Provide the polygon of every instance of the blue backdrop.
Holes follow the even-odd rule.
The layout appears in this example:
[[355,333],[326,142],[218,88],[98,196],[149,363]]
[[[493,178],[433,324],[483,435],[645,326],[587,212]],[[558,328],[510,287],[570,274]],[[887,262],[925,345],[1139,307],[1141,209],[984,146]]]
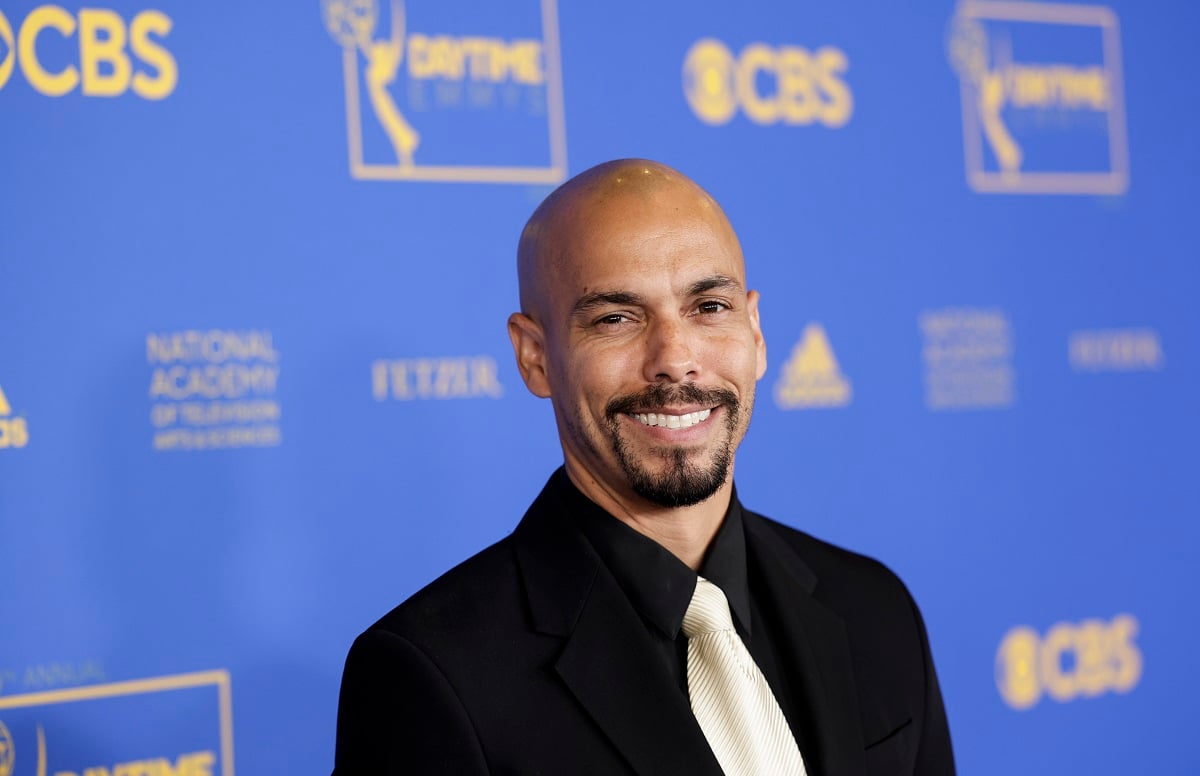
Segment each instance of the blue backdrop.
[[503,326],[516,304],[514,245],[523,220],[558,181],[609,157],[648,156],[681,168],[721,200],[743,241],[751,285],[760,289],[770,364],[738,466],[739,491],[751,508],[886,561],[908,581],[926,614],[962,773],[1200,773],[1200,753],[1187,743],[1200,676],[1198,480],[1197,119],[1194,3],[931,2],[753,3],[359,0],[227,4],[106,0],[86,6],[2,0],[0,29],[0,774],[78,774],[95,767],[193,775],[329,772],[341,663],[354,634],[450,566],[507,533],[560,459],[550,407],[524,392]]

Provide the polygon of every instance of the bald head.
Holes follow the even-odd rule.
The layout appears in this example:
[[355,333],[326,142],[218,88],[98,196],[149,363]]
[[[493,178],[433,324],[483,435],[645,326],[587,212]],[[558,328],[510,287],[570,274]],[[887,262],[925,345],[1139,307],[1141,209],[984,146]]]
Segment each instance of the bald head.
[[614,515],[710,504],[711,527],[719,524],[730,496],[733,455],[748,426],[757,382],[766,370],[766,352],[758,315],[758,294],[747,288],[741,248],[723,212],[710,195],[681,173],[656,162],[635,159],[609,162],[583,172],[556,190],[539,206],[522,232],[518,260],[522,311],[509,316],[508,330],[523,381],[534,395],[552,400],[568,476],[587,496]]
[[577,247],[585,241],[603,240],[606,227],[630,214],[653,208],[673,210],[682,219],[700,218],[730,241],[740,260],[740,247],[731,226],[717,202],[695,182],[671,167],[646,159],[622,159],[599,164],[573,177],[550,194],[533,213],[522,232],[518,249],[518,275],[521,310],[535,319],[542,319],[549,297],[555,292],[556,278],[571,273]]

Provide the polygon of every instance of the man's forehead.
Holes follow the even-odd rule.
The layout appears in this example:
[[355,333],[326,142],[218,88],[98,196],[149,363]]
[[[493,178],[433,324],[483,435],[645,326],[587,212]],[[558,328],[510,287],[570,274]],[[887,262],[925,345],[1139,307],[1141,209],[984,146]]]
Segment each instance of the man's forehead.
[[690,224],[688,228],[674,229],[672,224],[641,224],[633,217],[634,223],[616,221],[608,230],[602,226],[590,234],[577,234],[565,241],[560,255],[543,264],[545,290],[553,299],[556,307],[578,305],[579,299],[600,294],[634,296],[639,304],[669,298],[686,298],[718,287],[730,293],[744,289],[744,270],[740,252],[734,240],[707,224]]
[[569,305],[582,296],[602,288],[612,291],[632,292],[638,283],[663,282],[686,288],[704,277],[718,274],[745,282],[740,246],[720,207],[700,186],[671,168],[646,160],[617,160],[585,171],[551,194],[535,212],[523,232],[518,258],[523,310],[537,305],[537,297]]

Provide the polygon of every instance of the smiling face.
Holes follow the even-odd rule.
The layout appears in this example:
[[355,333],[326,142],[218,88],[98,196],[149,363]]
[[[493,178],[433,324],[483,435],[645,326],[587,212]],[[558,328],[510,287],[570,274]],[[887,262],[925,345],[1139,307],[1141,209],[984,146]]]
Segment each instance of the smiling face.
[[537,211],[522,239],[521,271],[523,313],[510,318],[510,333],[529,390],[552,399],[568,471],[578,485],[581,479],[625,503],[640,501],[669,508],[702,502],[729,484],[734,453],[749,424],[756,380],[765,372],[765,348],[759,326],[756,293],[746,291],[742,255],[736,238],[716,203],[692,182],[672,170],[647,162],[618,162],[593,169],[570,182]]

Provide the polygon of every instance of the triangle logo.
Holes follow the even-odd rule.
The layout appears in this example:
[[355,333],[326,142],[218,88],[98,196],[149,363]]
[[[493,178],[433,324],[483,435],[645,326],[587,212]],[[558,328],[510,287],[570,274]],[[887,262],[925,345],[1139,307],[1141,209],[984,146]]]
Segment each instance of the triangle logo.
[[774,395],[777,406],[784,410],[799,409],[844,407],[850,403],[852,395],[851,383],[841,371],[823,326],[817,322],[806,326],[800,340],[794,347],[774,388]]
[[0,388],[0,417],[10,415],[12,411],[10,405],[7,400],[2,388]]

